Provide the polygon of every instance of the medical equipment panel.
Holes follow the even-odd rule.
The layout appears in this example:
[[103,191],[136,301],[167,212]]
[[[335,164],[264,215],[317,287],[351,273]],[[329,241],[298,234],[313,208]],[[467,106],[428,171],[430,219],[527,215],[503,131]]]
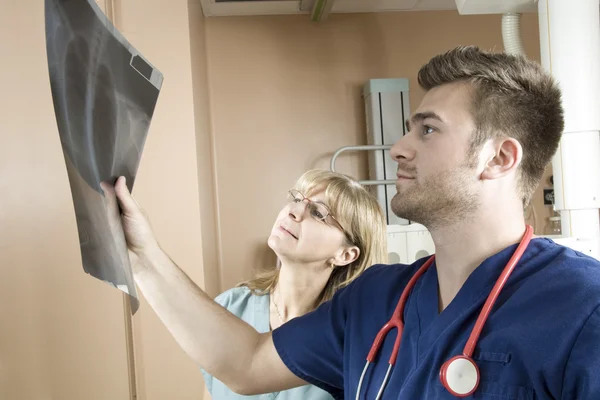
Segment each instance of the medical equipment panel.
[[[404,78],[397,79],[371,79],[364,85],[363,94],[365,104],[367,137],[368,145],[392,145],[405,134],[405,121],[409,116],[409,91],[408,80]],[[396,193],[395,182],[396,178],[397,164],[391,157],[388,149],[369,151],[369,176],[371,180],[390,181],[390,183],[377,185],[371,187],[385,213],[387,225],[408,225],[410,221],[397,217],[392,211],[390,205],[391,200]]]

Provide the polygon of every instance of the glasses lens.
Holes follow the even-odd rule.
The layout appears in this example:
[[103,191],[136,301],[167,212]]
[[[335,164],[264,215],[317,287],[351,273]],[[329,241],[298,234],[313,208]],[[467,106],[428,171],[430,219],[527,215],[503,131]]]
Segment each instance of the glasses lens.
[[326,219],[329,214],[329,209],[328,211],[327,207],[320,203],[311,202],[309,205],[309,208],[311,216],[317,219],[322,221]]
[[299,192],[296,190],[290,190],[289,192],[290,200],[296,202],[300,202],[304,200],[304,196]]

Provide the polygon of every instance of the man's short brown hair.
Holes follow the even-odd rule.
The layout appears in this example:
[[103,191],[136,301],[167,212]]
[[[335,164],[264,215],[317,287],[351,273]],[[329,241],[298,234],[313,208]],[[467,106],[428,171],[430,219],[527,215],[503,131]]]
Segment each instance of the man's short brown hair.
[[519,141],[523,149],[523,157],[520,169],[518,187],[524,205],[528,204],[546,168],[557,149],[564,127],[564,121],[560,90],[551,75],[543,70],[539,64],[519,55],[485,52],[474,46],[461,46],[433,58],[420,69],[418,76],[419,85],[426,90],[445,84],[464,80],[472,85],[472,97],[471,110],[476,127],[472,142],[471,149],[474,153],[488,139],[501,136],[514,138]]

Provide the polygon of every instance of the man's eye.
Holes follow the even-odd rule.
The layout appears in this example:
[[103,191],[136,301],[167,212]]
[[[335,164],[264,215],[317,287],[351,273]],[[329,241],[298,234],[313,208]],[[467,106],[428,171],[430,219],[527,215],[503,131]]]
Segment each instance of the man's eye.
[[434,132],[436,130],[432,127],[427,125],[424,125],[423,128],[423,134],[426,135]]

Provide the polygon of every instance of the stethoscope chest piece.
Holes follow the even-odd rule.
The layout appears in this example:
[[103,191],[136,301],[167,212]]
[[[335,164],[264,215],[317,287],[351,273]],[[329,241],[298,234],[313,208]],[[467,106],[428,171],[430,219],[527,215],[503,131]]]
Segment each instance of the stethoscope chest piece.
[[452,394],[457,397],[465,397],[469,396],[475,392],[479,383],[479,371],[477,365],[470,357],[464,355],[460,355],[452,358],[444,363],[440,371],[440,379],[444,387]]

